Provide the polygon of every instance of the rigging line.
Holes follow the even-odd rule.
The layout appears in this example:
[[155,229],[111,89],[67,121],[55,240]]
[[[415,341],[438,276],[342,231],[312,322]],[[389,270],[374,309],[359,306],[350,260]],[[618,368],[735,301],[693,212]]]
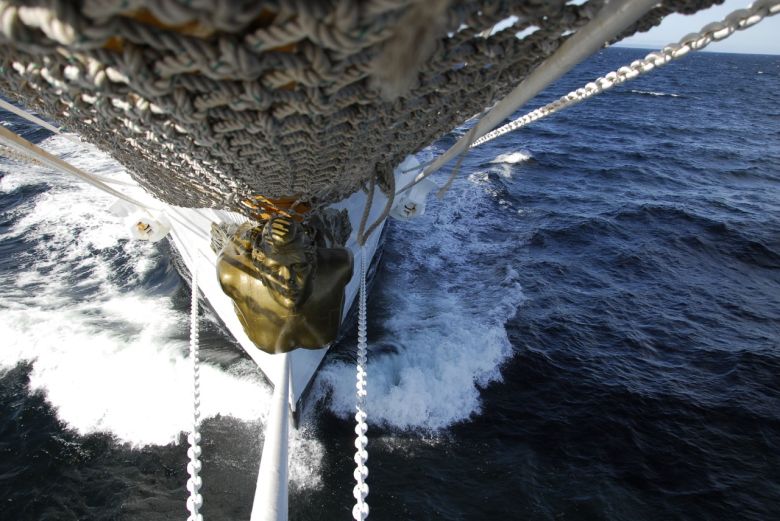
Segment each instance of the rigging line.
[[[20,117],[52,132],[84,148],[85,144],[76,136],[72,134],[64,132],[63,129],[54,126],[42,119],[0,98],[0,108],[13,113]],[[133,186],[132,184],[123,181],[110,179],[100,176],[94,175],[95,178],[107,183],[120,185]]]
[[[480,137],[472,144],[471,149],[510,131],[518,129],[557,111],[580,102],[613,86],[629,80],[681,57],[691,51],[703,49],[713,41],[720,41],[729,37],[737,30],[743,30],[758,23],[767,17],[780,13],[780,0],[758,0],[745,9],[736,9],[719,22],[713,22],[704,26],[698,33],[691,33],[682,38],[678,43],[669,44],[659,51],[649,54],[642,60],[638,60],[591,82],[559,99]],[[425,170],[411,182],[401,189],[398,194],[411,188],[436,170]],[[431,165],[441,159],[443,155],[426,164]],[[448,154],[453,147],[444,154]]]
[[[545,61],[476,123],[476,130],[473,136],[477,139],[494,128],[549,84],[558,79],[575,66],[601,48],[604,43],[614,38],[657,4],[657,0],[613,0],[604,6],[601,10],[588,24],[566,40],[556,52]],[[445,165],[468,147],[470,134],[459,139],[453,146],[440,156],[411,182],[401,189],[398,193],[404,192]]]
[[159,208],[150,207],[109,186],[92,174],[90,174],[51,154],[14,133],[0,124],[0,145],[9,149],[20,156],[39,163],[49,168],[70,174],[117,198],[143,209],[150,209],[159,210]]
[[66,133],[60,128],[54,126],[44,120],[17,107],[1,98],[0,99],[0,108],[13,113],[20,117],[63,137],[82,146],[84,145],[78,138],[71,134]]
[[686,55],[691,51],[701,50],[714,41],[722,41],[739,30],[743,30],[756,24],[768,17],[780,13],[780,0],[770,0],[751,4],[750,8],[734,11],[721,21],[708,24],[697,33],[690,33],[675,43],[671,43],[657,51],[594,80],[552,102],[522,116],[505,125],[486,134],[474,142],[472,149],[507,133],[524,127],[533,122],[564,109],[577,104],[589,98],[669,63]]
[[[358,242],[362,247],[370,236],[384,221],[390,213],[395,197],[395,175],[390,171],[386,178],[389,185],[387,200],[384,208],[382,212],[366,230],[365,227],[365,222],[361,221],[358,238]],[[373,201],[373,195],[374,191],[372,187],[370,196],[370,200],[367,200],[363,215],[367,220]]]
[[175,221],[182,226],[188,229],[191,233],[204,239],[208,239],[210,237],[209,234],[201,230],[199,230],[190,225],[185,219],[178,216],[176,212],[171,212],[166,212],[166,216],[170,219]]
[[405,174],[413,171],[420,170],[421,170],[433,163],[436,159],[431,159],[431,160],[413,167],[408,168],[400,171],[400,174]]
[[[464,137],[467,141],[467,147],[460,153],[448,179],[442,187],[438,190],[436,195],[438,199],[442,200],[451,187],[460,171],[463,162],[477,137],[476,134],[479,122],[493,107],[486,107],[479,115],[475,124]],[[503,66],[499,66],[499,71],[495,78],[490,97],[492,98],[495,92],[495,89],[505,69]]]

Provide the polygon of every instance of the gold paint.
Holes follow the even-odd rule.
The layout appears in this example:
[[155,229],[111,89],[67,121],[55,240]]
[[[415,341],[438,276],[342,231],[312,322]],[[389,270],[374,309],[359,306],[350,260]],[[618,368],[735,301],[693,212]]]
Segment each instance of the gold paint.
[[201,38],[207,38],[216,32],[207,26],[202,25],[196,20],[176,25],[166,24],[155,17],[149,10],[142,8],[126,16],[146,25],[179,33],[180,34]]
[[292,218],[299,222],[303,222],[303,215],[310,211],[311,207],[308,203],[300,202],[297,197],[283,197],[275,199],[270,199],[260,195],[257,195],[249,199],[242,200],[240,204],[254,211],[255,218],[259,221],[265,221],[269,220],[274,216],[279,215]]
[[352,256],[346,248],[317,248],[313,240],[296,220],[283,216],[276,216],[263,225],[254,227],[249,223],[241,225],[225,246],[217,262],[217,272],[223,291],[233,300],[236,313],[246,333],[258,348],[269,353],[283,353],[298,348],[320,348],[335,340],[341,320],[345,299],[344,290],[352,275]]
[[294,53],[298,51],[298,46],[297,42],[295,42],[284,45],[267,49],[267,53],[272,51],[277,52],[290,53]]
[[278,87],[278,90],[282,90],[289,91],[295,90],[298,84],[296,81],[292,81]]
[[103,46],[104,49],[115,52],[120,53],[124,50],[124,41],[121,37],[115,36],[111,36],[106,42]]

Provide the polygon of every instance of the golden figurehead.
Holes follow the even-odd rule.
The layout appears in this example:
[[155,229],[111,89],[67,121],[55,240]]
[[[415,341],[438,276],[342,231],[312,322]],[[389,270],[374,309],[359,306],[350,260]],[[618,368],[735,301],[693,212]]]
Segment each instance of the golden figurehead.
[[351,253],[346,249],[318,247],[306,228],[292,218],[277,216],[258,226],[248,223],[241,225],[225,244],[217,262],[218,275],[222,289],[233,301],[237,315],[250,339],[261,349],[270,353],[282,353],[298,348],[320,348],[335,340],[341,320],[345,299],[344,290],[352,275],[353,266]]

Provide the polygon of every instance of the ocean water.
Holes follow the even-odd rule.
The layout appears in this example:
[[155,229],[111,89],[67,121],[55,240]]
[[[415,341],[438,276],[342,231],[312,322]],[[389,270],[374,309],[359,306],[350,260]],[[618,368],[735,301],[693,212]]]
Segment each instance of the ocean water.
[[[421,220],[390,224],[384,254],[369,301],[370,519],[763,520],[780,519],[780,56],[697,54],[471,152],[444,200],[432,199]],[[123,224],[106,212],[112,201],[97,191],[44,169],[0,161],[0,520],[154,520],[186,518],[186,438],[191,406],[187,350],[189,288],[174,270],[168,247],[128,241]],[[204,512],[206,519],[249,519],[270,389],[208,310],[202,311]],[[292,520],[349,519],[352,505],[354,333],[332,351],[317,379],[292,442],[290,516]],[[97,150],[81,149],[2,112],[2,121],[43,147],[92,172],[120,177],[123,170]],[[611,49],[598,54],[534,100],[527,111],[644,54],[639,50]],[[464,126],[419,153],[420,160],[433,158],[467,130]]]

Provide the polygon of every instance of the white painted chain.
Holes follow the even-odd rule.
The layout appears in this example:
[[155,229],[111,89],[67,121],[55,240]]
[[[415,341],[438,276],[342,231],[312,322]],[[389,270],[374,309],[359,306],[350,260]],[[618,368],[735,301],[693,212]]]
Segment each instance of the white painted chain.
[[367,355],[367,323],[366,300],[366,267],[365,248],[361,246],[361,272],[359,296],[358,342],[356,387],[357,391],[356,422],[355,432],[357,436],[355,442],[356,452],[354,458],[356,468],[353,475],[357,483],[352,491],[356,501],[352,511],[353,518],[357,521],[364,521],[369,513],[369,507],[366,498],[369,492],[369,487],[365,481],[368,475],[368,468],[366,464],[368,457],[366,448],[368,440],[366,435],[368,427],[366,410],[367,382],[366,375]]
[[768,17],[780,13],[780,0],[758,0],[746,9],[735,10],[719,22],[714,22],[706,25],[698,32],[688,34],[677,43],[669,44],[659,51],[648,54],[644,59],[635,61],[591,82],[580,88],[501,127],[486,134],[474,142],[470,147],[473,148],[514,130],[521,128],[531,123],[565,108],[572,106],[606,90],[630,80],[681,57],[692,51],[701,50],[714,41],[720,41],[726,39],[738,30],[743,30],[756,24]]
[[190,476],[186,485],[190,495],[187,501],[187,508],[190,513],[187,521],[203,521],[203,516],[198,512],[204,502],[199,491],[202,485],[202,480],[199,474],[202,467],[200,460],[201,450],[200,446],[201,436],[199,431],[200,423],[199,352],[198,319],[198,303],[197,268],[193,264],[191,287],[192,291],[191,304],[190,331],[190,357],[192,366],[193,382],[193,424],[192,431],[188,437],[189,445],[188,454],[190,461],[187,466],[187,470]]

